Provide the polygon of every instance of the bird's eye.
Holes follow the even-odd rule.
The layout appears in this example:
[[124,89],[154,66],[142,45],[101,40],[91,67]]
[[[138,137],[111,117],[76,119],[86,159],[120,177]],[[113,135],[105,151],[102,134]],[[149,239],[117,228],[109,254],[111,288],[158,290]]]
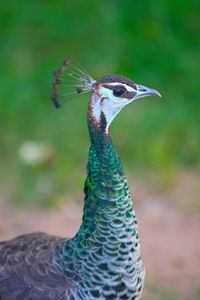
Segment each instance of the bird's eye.
[[115,87],[113,90],[113,95],[117,97],[123,96],[126,92],[126,89],[118,86],[119,87]]

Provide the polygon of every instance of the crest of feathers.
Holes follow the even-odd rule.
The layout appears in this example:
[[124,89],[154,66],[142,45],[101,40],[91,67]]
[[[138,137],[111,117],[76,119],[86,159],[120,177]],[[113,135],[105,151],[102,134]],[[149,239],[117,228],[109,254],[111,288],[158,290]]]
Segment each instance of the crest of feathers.
[[71,55],[67,57],[67,58],[59,68],[53,72],[54,77],[55,79],[53,83],[53,92],[51,98],[56,108],[59,108],[64,101],[72,97],[89,92],[91,91],[93,86],[96,82],[88,73],[86,70],[84,70],[76,61]]

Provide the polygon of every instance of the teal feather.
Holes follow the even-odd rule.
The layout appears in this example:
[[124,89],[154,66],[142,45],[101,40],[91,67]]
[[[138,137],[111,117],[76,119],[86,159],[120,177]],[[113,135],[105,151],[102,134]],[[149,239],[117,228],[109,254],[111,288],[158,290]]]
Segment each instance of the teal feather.
[[91,141],[91,146],[89,152],[87,171],[87,176],[84,187],[85,199],[84,212],[81,226],[78,232],[74,238],[65,242],[62,246],[62,262],[64,271],[66,271],[66,276],[76,275],[79,279],[77,283],[77,289],[75,293],[77,299],[139,299],[143,285],[144,275],[144,269],[143,264],[140,258],[140,250],[137,225],[137,221],[133,207],[133,204],[126,177],[125,177],[121,162],[113,144],[110,134],[105,134],[105,120],[102,116],[100,129],[93,124],[89,123],[89,130]]

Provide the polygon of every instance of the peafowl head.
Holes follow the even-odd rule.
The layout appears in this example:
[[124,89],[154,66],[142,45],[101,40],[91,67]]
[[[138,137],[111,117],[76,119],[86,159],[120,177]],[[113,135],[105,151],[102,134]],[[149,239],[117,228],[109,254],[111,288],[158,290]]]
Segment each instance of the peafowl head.
[[92,92],[91,100],[90,100],[88,112],[88,120],[96,124],[96,126],[100,125],[102,116],[106,122],[106,130],[108,130],[112,121],[121,110],[123,107],[137,99],[148,96],[161,96],[159,92],[155,90],[135,83],[131,80],[121,75],[109,75],[105,76],[98,81],[94,80],[90,75],[77,64],[70,55],[63,63],[58,70],[54,71],[55,81],[53,84],[54,91],[52,95],[52,99],[56,107],[60,107],[60,101],[71,98],[76,95],[85,93]]
[[107,127],[108,129],[112,121],[115,117],[121,110],[125,106],[137,99],[148,96],[157,96],[161,97],[160,93],[155,90],[135,83],[129,79],[123,76],[119,75],[107,75],[98,81],[92,84],[91,91],[92,89],[92,95],[90,105],[93,115],[98,122],[99,122],[103,113],[106,119]]

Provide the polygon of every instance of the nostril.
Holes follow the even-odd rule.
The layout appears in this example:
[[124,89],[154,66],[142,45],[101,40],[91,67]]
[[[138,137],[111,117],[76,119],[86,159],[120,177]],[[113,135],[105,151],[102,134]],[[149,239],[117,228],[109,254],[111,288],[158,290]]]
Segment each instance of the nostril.
[[144,92],[146,92],[146,89],[145,88],[141,88],[140,90],[139,88],[139,91]]

